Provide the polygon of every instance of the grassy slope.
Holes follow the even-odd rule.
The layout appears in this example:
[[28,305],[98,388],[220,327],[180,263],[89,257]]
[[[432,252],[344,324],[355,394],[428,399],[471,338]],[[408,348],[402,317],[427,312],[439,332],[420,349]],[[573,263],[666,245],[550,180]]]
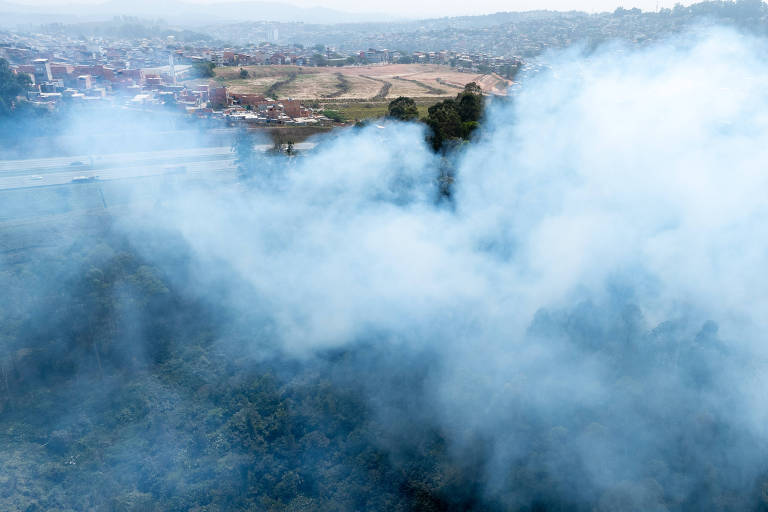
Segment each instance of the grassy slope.
[[[389,102],[366,102],[364,103],[356,103],[340,104],[339,106],[329,105],[328,108],[340,111],[347,120],[361,120],[386,116]],[[426,117],[428,107],[435,103],[435,101],[418,105],[419,113],[420,117]]]

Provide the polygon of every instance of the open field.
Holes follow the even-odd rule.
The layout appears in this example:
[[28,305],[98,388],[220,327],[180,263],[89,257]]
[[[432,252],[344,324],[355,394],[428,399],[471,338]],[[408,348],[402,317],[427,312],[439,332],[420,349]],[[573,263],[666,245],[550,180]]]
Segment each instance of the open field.
[[[338,111],[348,121],[362,120],[386,115],[388,103],[399,96],[409,96],[416,101],[421,117],[426,116],[428,107],[445,98],[454,97],[469,82],[477,82],[488,95],[505,95],[511,82],[494,74],[481,74],[460,72],[447,66],[418,64],[390,64],[384,65],[330,67],[268,66],[246,66],[250,77],[241,80],[239,67],[221,67],[215,69],[215,80],[228,87],[231,93],[257,94],[280,99],[290,98],[304,100],[324,109]],[[204,84],[208,80],[195,80]]]
[[[338,111],[348,121],[354,121],[387,116],[389,100],[367,101],[352,101],[340,100],[332,102],[322,102],[325,109]],[[419,112],[419,117],[426,117],[428,108],[438,101],[438,97],[433,99],[422,99],[416,101]]]
[[415,64],[392,64],[386,65],[331,67],[263,66],[248,66],[250,77],[246,79],[239,79],[239,67],[217,68],[215,79],[228,86],[232,93],[272,94],[280,98],[290,98],[306,100],[321,100],[327,98],[354,100],[390,100],[400,96],[435,99],[453,96],[467,83],[476,81],[487,94],[505,95],[510,82],[496,75],[488,75],[460,72],[447,66]]

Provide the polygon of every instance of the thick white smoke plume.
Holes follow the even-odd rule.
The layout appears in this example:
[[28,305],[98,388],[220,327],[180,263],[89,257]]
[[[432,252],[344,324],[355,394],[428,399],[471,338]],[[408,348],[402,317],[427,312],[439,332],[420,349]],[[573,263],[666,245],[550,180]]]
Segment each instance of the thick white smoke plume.
[[507,470],[536,453],[544,472],[554,476],[552,492],[620,508],[657,509],[661,503],[681,502],[700,490],[701,475],[722,472],[719,481],[736,495],[754,486],[765,451],[767,415],[768,245],[768,71],[765,41],[725,31],[709,31],[641,50],[615,47],[587,56],[574,52],[554,56],[552,70],[528,82],[512,103],[493,102],[478,140],[458,152],[452,202],[436,202],[436,180],[445,161],[429,152],[419,125],[395,123],[351,130],[245,187],[184,190],[124,221],[130,232],[138,216],[148,225],[183,236],[193,250],[194,287],[201,296],[216,287],[216,301],[254,324],[253,334],[277,338],[288,353],[307,358],[317,351],[367,342],[432,354],[437,364],[427,380],[424,400],[459,454],[481,438],[493,453],[487,466],[488,495],[514,505],[531,501],[515,489],[518,481]]

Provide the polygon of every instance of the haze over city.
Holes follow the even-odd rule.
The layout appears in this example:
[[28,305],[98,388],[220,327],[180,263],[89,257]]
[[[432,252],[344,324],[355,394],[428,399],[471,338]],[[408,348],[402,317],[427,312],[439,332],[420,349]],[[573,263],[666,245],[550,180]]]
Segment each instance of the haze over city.
[[0,2],[0,511],[391,512],[768,512],[768,22],[768,5],[760,0],[722,0],[671,5],[570,2],[381,3],[327,2],[147,1],[14,3]]
[[[484,0],[476,2],[441,2],[437,0],[425,0],[416,4],[402,0],[395,0],[387,4],[387,15],[405,18],[422,17],[433,17],[488,14],[496,12],[513,11],[546,10],[599,12],[612,11],[619,7],[630,9],[636,7],[649,12],[665,7],[670,8],[676,3],[691,4],[690,0],[675,2],[671,0],[585,0],[581,1],[565,0]],[[282,3],[288,6],[325,8],[358,13],[382,14],[381,4],[373,3],[362,3],[349,0],[331,0],[320,2],[309,0],[293,0],[273,3]],[[74,3],[61,0],[17,0],[12,3],[20,5],[35,6],[69,7],[73,6],[101,4],[102,0],[82,0]],[[233,4],[238,2],[223,0],[189,0],[189,4],[213,5],[218,4]],[[138,6],[136,2],[119,2],[109,2],[129,14]]]

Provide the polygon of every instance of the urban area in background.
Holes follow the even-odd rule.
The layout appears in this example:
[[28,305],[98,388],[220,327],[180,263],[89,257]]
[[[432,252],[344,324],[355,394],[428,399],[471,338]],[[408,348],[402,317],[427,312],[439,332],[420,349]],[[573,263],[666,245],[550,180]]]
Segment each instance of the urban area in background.
[[645,45],[697,23],[722,23],[760,28],[759,2],[708,2],[647,12],[623,9],[601,14],[547,12],[511,13],[402,22],[322,24],[263,22],[222,23],[191,28],[123,16],[106,22],[28,25],[0,31],[0,57],[8,62],[12,72],[30,77],[24,95],[29,104],[42,109],[56,109],[65,103],[85,105],[93,102],[140,110],[169,109],[204,118],[213,118],[255,126],[319,126],[350,122],[385,114],[387,102],[403,95],[415,98],[422,114],[428,106],[454,94],[469,82],[478,83],[486,95],[503,96],[514,90],[521,77],[545,69],[547,50],[577,44],[587,49],[607,40],[621,40],[634,45]]

